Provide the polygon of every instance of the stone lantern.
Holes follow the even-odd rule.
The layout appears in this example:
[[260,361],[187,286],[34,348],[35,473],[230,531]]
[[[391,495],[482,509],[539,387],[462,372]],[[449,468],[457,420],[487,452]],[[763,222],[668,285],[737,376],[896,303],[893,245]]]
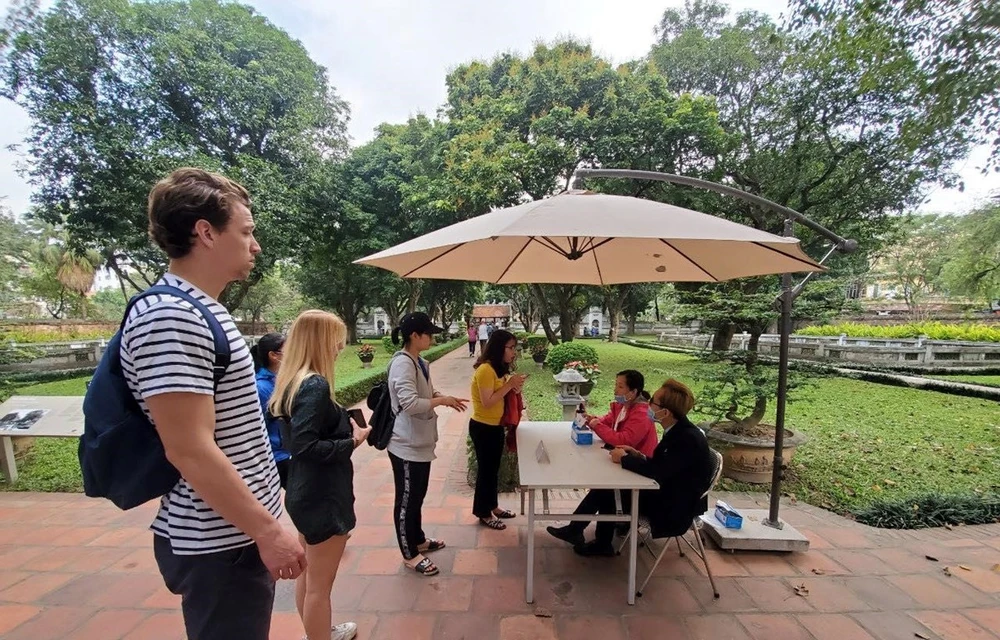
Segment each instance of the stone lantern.
[[573,421],[577,406],[585,401],[584,397],[580,394],[580,385],[588,380],[574,369],[565,369],[558,374],[554,376],[555,381],[560,384],[560,390],[556,396],[556,400],[562,407],[562,415],[564,420]]

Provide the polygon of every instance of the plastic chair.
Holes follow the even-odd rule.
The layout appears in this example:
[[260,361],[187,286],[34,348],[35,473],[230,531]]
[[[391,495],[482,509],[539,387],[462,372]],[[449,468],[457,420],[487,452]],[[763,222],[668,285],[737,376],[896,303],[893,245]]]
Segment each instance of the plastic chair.
[[[665,543],[656,558],[654,564],[646,578],[635,594],[640,598],[643,591],[662,560],[672,540],[676,540],[679,553],[684,557],[684,551],[681,545],[681,539],[694,551],[703,562],[716,599],[721,597],[715,584],[703,544],[701,532],[703,525],[699,515],[695,516],[688,532],[693,532],[697,547],[683,535],[668,537]],[[701,497],[706,497],[715,487],[721,476],[723,459],[722,455],[714,449],[710,449],[713,459],[710,484]],[[639,521],[639,531],[643,544],[649,549],[651,537],[651,529],[648,519],[640,516]],[[619,554],[629,539],[627,534],[618,549]]]

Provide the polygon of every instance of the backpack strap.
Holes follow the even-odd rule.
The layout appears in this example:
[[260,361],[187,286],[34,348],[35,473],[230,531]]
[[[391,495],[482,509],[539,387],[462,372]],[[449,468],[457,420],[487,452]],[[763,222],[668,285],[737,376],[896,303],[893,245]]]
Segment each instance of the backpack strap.
[[170,285],[155,285],[132,297],[128,303],[119,331],[122,331],[134,305],[141,299],[153,295],[166,295],[180,298],[193,306],[201,315],[206,322],[213,336],[215,359],[213,366],[213,377],[216,388],[231,363],[231,348],[227,334],[213,312],[208,309],[202,302],[187,292],[177,287]]
[[[402,353],[396,353],[390,360],[387,366],[387,392],[389,393],[390,407],[392,407],[391,391],[388,387],[388,374],[391,369],[392,364],[396,358],[401,357],[405,357],[413,363],[415,368],[415,372],[419,375],[419,369],[416,362],[411,358],[407,355]],[[393,408],[393,413],[398,414],[400,410]]]

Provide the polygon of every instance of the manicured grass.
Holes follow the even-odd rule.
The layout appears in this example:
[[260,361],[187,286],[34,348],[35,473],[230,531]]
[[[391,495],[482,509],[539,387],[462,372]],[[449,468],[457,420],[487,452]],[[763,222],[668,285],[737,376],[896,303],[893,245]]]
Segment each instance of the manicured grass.
[[[1000,490],[996,469],[1000,467],[1000,414],[996,402],[832,377],[813,379],[814,385],[791,392],[787,412],[787,428],[805,433],[809,440],[795,452],[782,490],[807,502],[843,513],[884,500],[895,500],[922,493],[974,493]],[[689,384],[697,395],[701,387],[690,377],[697,363],[689,356],[607,343],[591,343],[598,351],[603,375],[591,394],[590,403],[595,413],[609,406],[615,372],[631,367],[643,372],[651,389],[670,376]],[[549,371],[536,369],[529,360],[522,360],[521,369],[532,371],[524,392],[531,420],[559,420],[562,412],[555,401],[556,386]],[[719,488],[767,490],[766,486],[725,482]],[[710,418],[696,411],[690,417],[696,422]],[[774,420],[773,403],[766,421]]]
[[1000,375],[984,375],[962,374],[954,375],[939,375],[927,376],[935,379],[948,380],[980,385],[1000,387]]

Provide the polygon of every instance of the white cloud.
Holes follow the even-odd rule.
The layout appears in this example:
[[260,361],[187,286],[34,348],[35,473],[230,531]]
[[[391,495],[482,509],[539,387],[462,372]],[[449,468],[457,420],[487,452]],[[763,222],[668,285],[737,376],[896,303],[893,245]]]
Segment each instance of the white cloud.
[[[383,121],[400,122],[417,113],[434,115],[446,99],[445,75],[457,65],[475,59],[488,59],[503,51],[529,52],[536,41],[548,41],[569,35],[590,41],[597,52],[617,63],[643,56],[653,41],[653,29],[666,7],[682,5],[682,0],[508,0],[504,3],[463,0],[370,0],[366,2],[330,2],[326,0],[253,0],[250,4],[305,45],[314,59],[328,69],[330,81],[350,104],[352,115],[349,131],[355,145],[371,139],[374,127]],[[979,197],[1000,188],[1000,176],[981,177],[971,161],[961,173],[968,187],[965,194],[952,190],[936,190],[928,206],[950,211],[966,209]],[[0,196],[8,195],[8,204],[18,213],[27,206],[29,189],[11,167],[15,156],[0,149]],[[21,141],[28,122],[20,110],[6,102],[0,105],[0,120],[8,125],[0,133],[0,146]],[[732,10],[755,9],[778,17],[783,5],[772,0],[731,0]]]

